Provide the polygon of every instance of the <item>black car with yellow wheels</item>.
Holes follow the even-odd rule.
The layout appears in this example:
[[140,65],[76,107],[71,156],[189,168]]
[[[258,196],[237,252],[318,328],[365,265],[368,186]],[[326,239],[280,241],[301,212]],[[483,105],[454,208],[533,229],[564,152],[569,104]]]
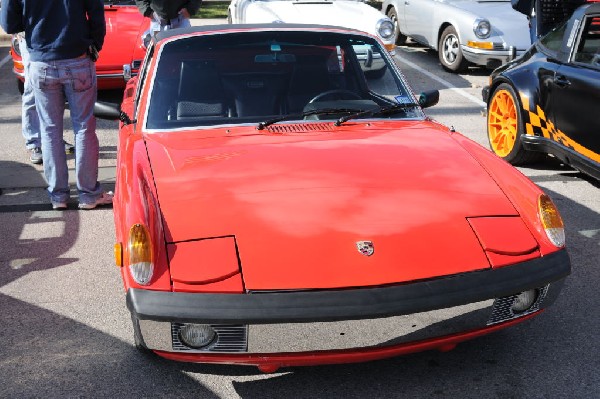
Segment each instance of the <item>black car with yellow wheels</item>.
[[571,166],[600,180],[600,2],[591,2],[578,8],[569,19],[540,39],[522,56],[493,71],[490,77],[490,84],[482,90],[483,99],[487,104],[487,130],[492,151],[513,165],[522,165],[533,162],[545,154],[551,154]]

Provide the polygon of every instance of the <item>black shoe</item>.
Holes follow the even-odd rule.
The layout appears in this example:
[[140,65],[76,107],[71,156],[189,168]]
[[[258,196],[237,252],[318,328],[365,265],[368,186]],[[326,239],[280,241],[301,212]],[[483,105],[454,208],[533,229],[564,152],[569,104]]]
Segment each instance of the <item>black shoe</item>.
[[70,154],[74,153],[75,147],[71,144],[65,141],[64,142],[65,148],[65,152],[66,154]]
[[42,164],[43,160],[41,148],[37,147],[35,147],[28,150],[30,155],[30,159],[31,163],[36,164]]

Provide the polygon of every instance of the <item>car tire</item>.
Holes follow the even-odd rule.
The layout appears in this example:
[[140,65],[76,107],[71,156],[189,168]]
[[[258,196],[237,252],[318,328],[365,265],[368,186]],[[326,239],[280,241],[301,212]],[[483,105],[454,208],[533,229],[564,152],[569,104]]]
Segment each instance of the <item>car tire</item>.
[[399,45],[403,45],[405,44],[407,40],[407,36],[402,34],[400,30],[400,27],[397,12],[394,7],[391,7],[387,12],[387,16],[391,19],[395,26],[395,44]]
[[24,82],[18,79],[17,80],[17,87],[20,94],[23,95],[24,93]]
[[439,60],[445,70],[457,73],[465,71],[470,63],[464,58],[461,48],[459,37],[454,27],[451,25],[444,29],[440,37],[438,45],[438,54]]
[[529,151],[524,148],[521,138],[524,133],[524,124],[520,105],[515,91],[512,86],[506,83],[501,83],[493,92],[488,104],[487,117],[487,131],[490,147],[495,154],[513,165],[523,165],[534,162],[540,159],[543,154],[538,152]]

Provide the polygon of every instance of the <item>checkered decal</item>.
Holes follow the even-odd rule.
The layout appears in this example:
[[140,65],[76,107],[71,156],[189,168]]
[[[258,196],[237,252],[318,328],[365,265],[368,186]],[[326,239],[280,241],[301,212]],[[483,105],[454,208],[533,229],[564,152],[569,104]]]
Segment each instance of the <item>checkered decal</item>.
[[597,162],[600,162],[600,155],[584,147],[573,140],[560,130],[556,128],[553,122],[547,119],[544,111],[536,104],[530,104],[529,98],[521,94],[521,102],[523,105],[523,113],[526,135],[541,136],[556,142],[577,152]]

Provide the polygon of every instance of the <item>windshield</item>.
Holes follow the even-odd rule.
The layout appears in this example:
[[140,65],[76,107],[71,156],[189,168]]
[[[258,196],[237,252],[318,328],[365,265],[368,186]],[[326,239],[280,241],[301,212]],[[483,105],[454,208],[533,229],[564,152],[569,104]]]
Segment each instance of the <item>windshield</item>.
[[[394,105],[415,102],[414,96],[404,83],[386,50],[375,40],[361,36],[326,32],[288,31],[264,31],[192,36],[173,40],[165,44],[158,53],[159,60],[151,91],[146,123],[147,129],[167,129],[228,124],[257,123],[282,116],[298,114],[300,119],[338,120],[343,114],[328,111],[337,109],[358,112]],[[408,107],[405,112],[377,116],[384,118],[423,118],[420,108]],[[309,112],[326,108],[328,112]]]

